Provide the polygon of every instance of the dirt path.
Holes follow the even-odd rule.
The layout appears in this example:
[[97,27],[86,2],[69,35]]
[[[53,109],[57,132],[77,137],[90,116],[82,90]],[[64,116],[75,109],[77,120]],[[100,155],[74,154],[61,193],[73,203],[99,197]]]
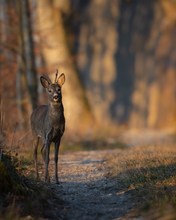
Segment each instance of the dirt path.
[[[113,181],[109,181],[106,177],[107,172],[106,165],[107,156],[114,153],[114,150],[104,151],[83,151],[70,154],[70,153],[60,155],[60,165],[59,165],[61,185],[58,186],[54,184],[50,184],[52,188],[59,197],[63,200],[66,205],[63,211],[59,215],[62,219],[77,220],[89,220],[99,219],[104,220],[119,219],[124,216],[133,208],[134,204],[130,201],[131,196],[129,192],[121,193],[115,190]],[[53,175],[54,169],[54,165],[51,160],[50,171],[51,175]]]
[[[60,154],[59,157],[59,175],[61,183],[60,185],[53,184],[49,184],[49,187],[54,191],[56,198],[53,207],[52,205],[48,217],[50,219],[86,220],[98,220],[127,219],[136,219],[129,216],[133,216],[133,212],[140,202],[132,190],[121,191],[118,185],[117,181],[107,178],[108,170],[108,157],[121,151],[118,149],[114,150],[106,150],[84,151]],[[145,137],[128,133],[122,137],[122,138],[128,146],[139,145],[141,142],[146,145],[150,142],[162,144],[166,142],[169,143],[175,140],[168,135],[158,133],[156,134],[145,132]],[[52,157],[50,163],[50,177],[54,176],[54,165]],[[58,198],[63,201],[64,205],[58,203]],[[51,179],[52,183],[55,180]]]

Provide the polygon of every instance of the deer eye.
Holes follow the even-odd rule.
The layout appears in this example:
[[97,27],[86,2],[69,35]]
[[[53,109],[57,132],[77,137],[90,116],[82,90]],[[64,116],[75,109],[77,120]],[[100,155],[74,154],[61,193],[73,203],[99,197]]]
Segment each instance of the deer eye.
[[50,89],[48,89],[48,92],[51,93],[53,91]]

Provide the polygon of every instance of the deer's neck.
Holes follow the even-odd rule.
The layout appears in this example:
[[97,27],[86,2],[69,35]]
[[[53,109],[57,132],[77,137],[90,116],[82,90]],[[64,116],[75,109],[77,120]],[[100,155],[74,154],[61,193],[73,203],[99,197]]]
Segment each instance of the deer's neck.
[[49,115],[51,119],[52,122],[57,121],[61,118],[63,117],[63,111],[64,111],[62,102],[56,104],[55,103],[53,104],[54,103],[49,103]]

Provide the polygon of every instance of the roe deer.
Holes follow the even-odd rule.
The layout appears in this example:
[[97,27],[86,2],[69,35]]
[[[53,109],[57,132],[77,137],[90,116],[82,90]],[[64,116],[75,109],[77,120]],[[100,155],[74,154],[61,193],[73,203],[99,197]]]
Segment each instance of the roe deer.
[[50,82],[52,81],[47,77],[41,76],[40,79],[42,85],[46,90],[48,95],[49,101],[49,105],[42,105],[37,108],[32,112],[31,119],[31,126],[32,132],[35,138],[34,147],[34,159],[37,179],[39,176],[38,172],[37,157],[37,150],[40,137],[43,141],[43,146],[41,150],[42,155],[45,165],[45,173],[44,175],[45,181],[50,181],[49,176],[48,168],[49,164],[49,160],[50,146],[53,141],[55,145],[55,153],[54,157],[55,165],[55,179],[56,183],[59,183],[58,178],[58,157],[60,142],[65,129],[65,123],[64,110],[62,102],[62,97],[61,88],[65,81],[65,75],[62,73],[58,78],[58,74],[56,73],[55,83]]

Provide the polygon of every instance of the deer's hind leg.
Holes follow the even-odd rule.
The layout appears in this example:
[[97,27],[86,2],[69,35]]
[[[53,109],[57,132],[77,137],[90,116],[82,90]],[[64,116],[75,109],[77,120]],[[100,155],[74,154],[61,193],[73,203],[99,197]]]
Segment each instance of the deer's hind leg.
[[43,161],[45,162],[46,152],[45,144],[43,143],[41,150],[41,153]]
[[39,137],[37,137],[34,141],[33,146],[33,150],[34,162],[36,174],[36,178],[38,179],[39,177],[38,168],[37,153],[39,141]]
[[59,184],[58,173],[58,156],[60,143],[60,139],[56,142],[55,143],[55,153],[54,157],[55,165],[55,180],[56,184]]

